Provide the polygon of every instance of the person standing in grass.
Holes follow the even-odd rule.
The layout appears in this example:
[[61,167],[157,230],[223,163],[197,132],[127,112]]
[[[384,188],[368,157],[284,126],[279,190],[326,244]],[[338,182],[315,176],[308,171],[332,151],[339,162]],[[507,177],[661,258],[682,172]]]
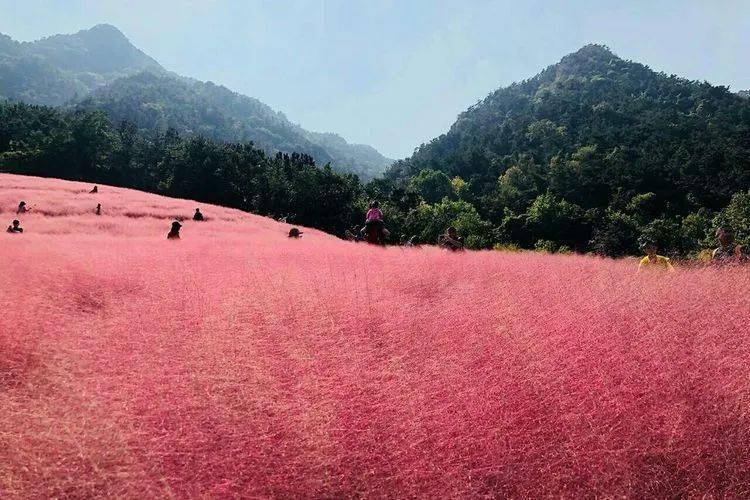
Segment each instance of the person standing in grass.
[[25,201],[21,201],[18,206],[17,210],[17,214],[27,213],[30,209],[27,205]]
[[101,215],[101,205],[100,203],[96,205],[95,214],[97,215]]
[[199,208],[196,208],[195,211],[193,218],[194,221],[204,221],[204,217]]
[[749,256],[748,250],[743,246],[736,243],[733,231],[727,227],[719,227],[716,232],[716,235],[719,245],[712,253],[712,262],[719,263],[723,263],[740,262],[748,260]]
[[652,241],[644,241],[641,246],[646,254],[640,261],[638,268],[639,272],[648,269],[661,269],[670,272],[674,272],[674,268],[671,263],[669,258],[664,256],[658,255],[658,246]]

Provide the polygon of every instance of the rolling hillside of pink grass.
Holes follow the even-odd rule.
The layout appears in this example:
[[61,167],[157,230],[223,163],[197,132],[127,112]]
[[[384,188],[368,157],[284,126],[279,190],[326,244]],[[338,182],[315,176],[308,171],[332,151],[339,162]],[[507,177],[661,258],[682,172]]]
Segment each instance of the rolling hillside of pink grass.
[[[308,228],[300,241],[285,237],[290,226],[233,210],[105,186],[89,195],[90,184],[0,174],[0,222],[8,226],[21,199],[34,208],[20,219],[26,233],[0,237],[0,498],[178,498],[277,497],[281,498],[538,497],[748,497],[750,486],[750,268],[679,269],[676,274],[636,274],[634,261],[529,253],[472,252],[453,254],[434,249],[381,248],[345,242]],[[179,242],[165,240],[171,219],[189,216],[200,205],[208,222],[185,221]],[[93,214],[97,202],[104,206],[101,217]]]

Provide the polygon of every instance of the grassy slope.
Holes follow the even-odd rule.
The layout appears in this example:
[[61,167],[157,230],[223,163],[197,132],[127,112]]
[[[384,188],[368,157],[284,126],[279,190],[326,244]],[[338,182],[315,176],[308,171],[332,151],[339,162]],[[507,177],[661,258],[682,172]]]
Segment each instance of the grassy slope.
[[[448,254],[433,248],[409,250],[350,244],[309,229],[300,241],[284,237],[288,226],[233,210],[204,206],[208,223],[186,222],[180,243],[164,239],[171,217],[191,215],[196,203],[101,186],[99,195],[86,194],[90,185],[0,174],[0,222],[9,223],[21,198],[36,208],[22,219],[25,235],[0,235],[0,497],[305,496],[599,496],[749,495],[750,486],[750,340],[748,336],[750,269],[683,270],[675,275],[635,275],[633,262],[592,258],[487,252]],[[103,203],[104,216],[92,215],[96,201]]]

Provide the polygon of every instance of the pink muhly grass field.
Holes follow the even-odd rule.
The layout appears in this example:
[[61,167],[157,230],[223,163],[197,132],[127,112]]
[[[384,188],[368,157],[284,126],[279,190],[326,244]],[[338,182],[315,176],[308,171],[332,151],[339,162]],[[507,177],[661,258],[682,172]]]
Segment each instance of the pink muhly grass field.
[[[708,268],[636,275],[636,261],[529,253],[472,252],[453,254],[434,249],[381,248],[345,242],[308,228],[300,241],[287,238],[288,225],[233,210],[104,186],[89,195],[90,184],[0,174],[0,223],[9,225],[22,198],[35,209],[21,218],[24,235],[1,234],[0,254],[0,498],[299,497],[748,497],[750,491],[750,268]],[[165,240],[172,218],[189,218],[199,205],[208,222],[185,221],[180,242]],[[103,204],[102,216],[92,214],[97,201]]]

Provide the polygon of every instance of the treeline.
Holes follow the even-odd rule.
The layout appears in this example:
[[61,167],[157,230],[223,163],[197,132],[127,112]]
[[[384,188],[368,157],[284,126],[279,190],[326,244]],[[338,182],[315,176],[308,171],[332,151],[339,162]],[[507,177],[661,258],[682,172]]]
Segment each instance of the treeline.
[[357,203],[361,194],[361,185],[355,176],[334,173],[328,166],[318,169],[313,158],[304,154],[280,154],[269,156],[251,144],[219,143],[200,137],[183,138],[172,129],[162,134],[144,135],[131,123],[125,122],[114,128],[102,112],[81,110],[72,111],[22,104],[0,103],[0,171],[109,184],[231,207],[277,218],[286,217],[295,224],[311,226],[339,234],[355,219]]
[[448,226],[455,226],[470,248],[515,247],[554,251],[596,252],[610,256],[639,253],[638,242],[646,238],[656,241],[665,254],[685,256],[713,246],[713,229],[721,223],[734,228],[741,242],[750,243],[750,193],[742,170],[731,176],[719,169],[700,190],[714,193],[713,203],[700,202],[698,188],[683,191],[662,171],[658,174],[629,166],[622,150],[602,158],[596,147],[579,148],[565,160],[558,158],[545,170],[530,156],[522,156],[495,179],[473,175],[466,178],[428,167],[409,175],[396,175],[362,184],[355,175],[333,172],[329,166],[317,167],[312,157],[298,153],[269,155],[251,144],[221,143],[199,137],[181,137],[174,129],[162,134],[145,134],[127,121],[114,127],[101,111],[61,109],[0,102],[0,171],[109,184],[236,208],[324,230],[339,236],[354,225],[362,224],[369,200],[380,200],[393,243],[414,236],[419,243],[434,243]]
[[[68,110],[0,101],[0,171],[109,184],[231,207],[276,218],[285,218],[289,223],[315,227],[342,237],[345,230],[363,223],[369,200],[376,199],[381,201],[392,236],[391,242],[396,243],[404,236],[417,236],[418,241],[434,243],[447,226],[455,225],[464,233],[470,248],[490,247],[494,241],[493,228],[481,219],[472,205],[448,192],[444,199],[437,199],[428,180],[417,179],[408,186],[382,179],[363,185],[355,175],[334,172],[328,165],[319,168],[311,156],[297,153],[269,155],[249,143],[222,143],[199,137],[181,137],[173,128],[162,134],[145,134],[127,120],[114,127],[103,112],[94,110]],[[450,188],[462,192],[461,184],[451,181]]]

